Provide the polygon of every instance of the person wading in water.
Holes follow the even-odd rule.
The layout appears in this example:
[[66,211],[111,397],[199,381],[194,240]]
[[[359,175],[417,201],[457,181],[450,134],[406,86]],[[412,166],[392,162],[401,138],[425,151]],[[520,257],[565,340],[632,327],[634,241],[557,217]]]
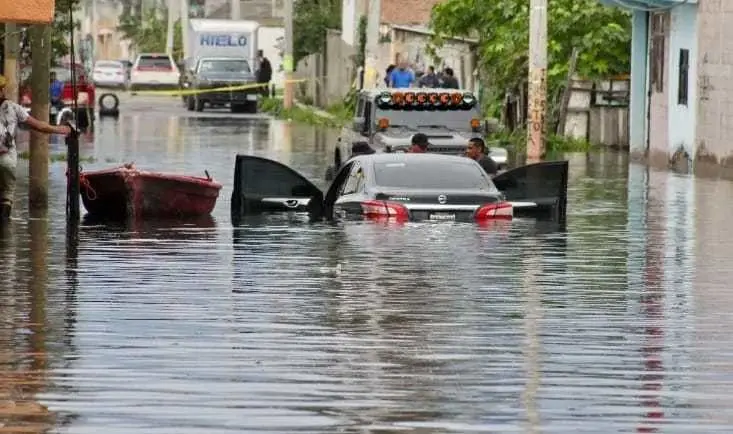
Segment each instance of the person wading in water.
[[484,140],[480,138],[473,138],[469,140],[466,150],[466,156],[476,161],[484,170],[488,175],[495,175],[498,171],[498,164],[490,157],[487,154],[486,146]]
[[67,135],[72,131],[68,126],[53,126],[45,122],[36,119],[27,114],[25,110],[18,104],[5,98],[5,88],[8,81],[0,74],[0,224],[9,222],[14,199],[16,183],[17,152],[16,148],[15,137],[19,124],[23,124],[31,129],[41,133]]

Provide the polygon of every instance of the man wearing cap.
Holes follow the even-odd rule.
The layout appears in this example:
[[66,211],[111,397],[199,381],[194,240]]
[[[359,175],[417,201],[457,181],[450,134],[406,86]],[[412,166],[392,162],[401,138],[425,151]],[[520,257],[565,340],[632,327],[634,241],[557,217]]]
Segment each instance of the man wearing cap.
[[16,103],[5,98],[5,88],[8,81],[0,74],[0,224],[9,221],[15,192],[16,181],[17,153],[15,139],[15,135],[19,124],[23,124],[38,132],[50,134],[68,135],[71,131],[68,126],[54,126],[29,116],[21,106]]
[[411,141],[411,147],[409,150],[410,153],[427,153],[427,149],[429,145],[428,138],[425,134],[421,133],[416,133],[418,134],[413,135]]

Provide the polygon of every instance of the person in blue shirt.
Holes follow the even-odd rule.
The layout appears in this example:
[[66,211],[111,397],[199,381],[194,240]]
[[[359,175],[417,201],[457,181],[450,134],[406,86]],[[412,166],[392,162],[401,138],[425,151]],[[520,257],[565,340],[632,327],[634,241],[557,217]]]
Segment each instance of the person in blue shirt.
[[404,62],[400,62],[399,66],[392,71],[390,75],[390,87],[395,88],[409,88],[414,83],[415,79],[414,73],[407,67],[407,63],[403,61]]
[[64,85],[61,81],[57,79],[57,76],[55,72],[50,72],[50,103],[55,106],[59,107],[59,106],[63,105],[62,101],[62,97]]

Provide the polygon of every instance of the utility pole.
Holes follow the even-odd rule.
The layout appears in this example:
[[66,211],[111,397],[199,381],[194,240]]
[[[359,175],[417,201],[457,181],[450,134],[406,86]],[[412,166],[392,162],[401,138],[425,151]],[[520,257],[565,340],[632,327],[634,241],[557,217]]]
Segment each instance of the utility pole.
[[168,0],[167,9],[167,24],[166,47],[166,53],[173,57],[174,53],[174,36],[175,22],[178,16],[180,11],[176,4],[176,0]]
[[171,2],[180,1],[180,18],[181,22],[182,42],[183,53],[181,57],[184,58],[188,56],[189,50],[189,42],[188,38],[189,24],[189,4],[188,0],[171,0]]
[[230,10],[231,12],[231,20],[240,20],[241,18],[240,5],[240,0],[230,0],[231,2]]
[[[31,116],[37,119],[44,120],[49,120],[49,103],[50,97],[49,93],[51,46],[51,25],[35,25],[30,30],[32,60],[31,87],[32,98],[31,107]],[[29,185],[29,209],[44,209],[48,208],[48,177],[49,155],[48,149],[49,139],[47,134],[31,131],[30,138]]]
[[293,72],[294,68],[293,51],[293,0],[284,0],[284,22],[285,30],[283,64],[285,78],[283,100],[283,106],[286,110],[292,108],[294,100],[294,93]]
[[19,102],[18,93],[19,89],[18,76],[18,58],[20,47],[20,40],[18,32],[19,30],[17,25],[12,23],[5,23],[4,48],[4,75],[7,81],[5,89],[5,96],[9,101]]
[[546,81],[547,63],[547,0],[530,0],[529,71],[528,133],[527,156],[528,161],[538,161],[545,155],[545,125],[547,105],[547,85]]
[[379,32],[381,21],[381,0],[370,0],[367,21],[364,72],[364,89],[377,87],[377,56],[379,45]]

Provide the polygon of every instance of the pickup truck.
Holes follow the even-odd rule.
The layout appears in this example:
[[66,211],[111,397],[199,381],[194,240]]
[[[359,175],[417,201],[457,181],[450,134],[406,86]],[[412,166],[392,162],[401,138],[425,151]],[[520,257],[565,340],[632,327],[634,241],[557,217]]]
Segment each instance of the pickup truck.
[[193,61],[187,61],[186,65],[192,65],[185,71],[181,81],[181,86],[184,91],[191,90],[192,94],[188,95],[184,94],[184,101],[189,111],[203,111],[206,105],[212,107],[229,106],[232,113],[256,113],[260,89],[254,87],[243,89],[227,91],[215,90],[225,88],[256,84],[256,77],[247,59],[235,57],[203,57]]
[[[95,114],[94,110],[95,94],[95,90],[94,86],[88,79],[86,71],[82,64],[75,64],[76,72],[77,102],[77,112],[75,117],[78,127],[83,130],[93,127]],[[51,68],[51,72],[55,72],[58,80],[62,81],[64,84],[62,95],[62,102],[65,107],[71,107],[73,100],[73,88],[71,84],[71,75],[70,64],[66,64],[59,67],[55,67]],[[20,90],[20,104],[29,111],[32,99],[30,80],[32,70],[30,65],[22,68],[20,72],[21,85]],[[59,108],[53,106],[49,107],[51,123],[55,120]]]

